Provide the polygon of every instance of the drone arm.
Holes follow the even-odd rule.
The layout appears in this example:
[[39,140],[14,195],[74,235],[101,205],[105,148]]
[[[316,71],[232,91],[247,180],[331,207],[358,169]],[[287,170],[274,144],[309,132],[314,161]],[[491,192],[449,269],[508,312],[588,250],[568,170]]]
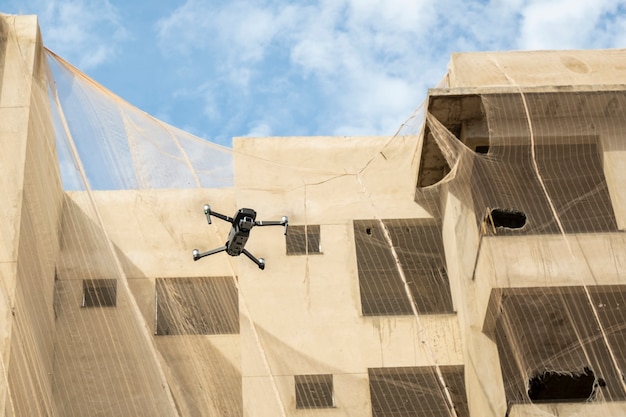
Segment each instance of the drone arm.
[[262,270],[264,270],[265,266],[265,262],[263,258],[258,259],[247,250],[243,249],[242,253],[251,260]]
[[233,218],[211,210],[210,206],[206,203],[203,208],[205,214],[209,225],[210,223],[211,225],[211,216],[213,216],[225,221],[231,223],[233,222]]
[[255,226],[284,226],[284,234],[287,235],[288,225],[288,217],[284,215],[280,221],[255,221]]
[[204,252],[200,253],[197,249],[194,249],[192,253],[194,261],[196,261],[204,257],[218,253],[222,252],[227,250],[227,245],[226,247],[225,245],[218,248]]

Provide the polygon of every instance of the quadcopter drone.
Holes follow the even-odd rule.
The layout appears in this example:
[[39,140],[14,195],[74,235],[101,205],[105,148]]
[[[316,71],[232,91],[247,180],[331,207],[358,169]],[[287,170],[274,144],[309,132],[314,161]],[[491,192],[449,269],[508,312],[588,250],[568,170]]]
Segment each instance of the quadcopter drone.
[[225,251],[231,256],[238,256],[242,253],[256,264],[263,271],[265,267],[265,261],[262,257],[258,259],[245,249],[245,245],[249,237],[251,229],[255,226],[284,226],[284,235],[287,235],[288,225],[288,217],[284,216],[280,221],[256,221],[256,213],[253,209],[247,208],[239,209],[232,218],[216,212],[212,211],[209,205],[205,204],[203,208],[209,225],[211,222],[211,215],[227,222],[231,223],[232,227],[229,233],[226,243],[222,246],[215,249],[200,253],[196,248],[192,251],[194,262],[204,257]]

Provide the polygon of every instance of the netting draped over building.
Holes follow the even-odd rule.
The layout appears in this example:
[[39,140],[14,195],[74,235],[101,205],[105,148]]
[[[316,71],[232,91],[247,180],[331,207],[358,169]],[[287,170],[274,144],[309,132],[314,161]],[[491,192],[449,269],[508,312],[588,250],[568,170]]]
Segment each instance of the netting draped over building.
[[[108,190],[161,188],[232,187],[232,156],[229,150],[168,125],[130,105],[78,71],[59,57],[48,51],[50,74],[54,80],[51,96],[53,107],[53,118],[57,137],[66,139],[57,141],[61,160],[61,170],[65,189],[72,190],[83,189],[79,170],[83,170],[90,187],[95,190]],[[81,167],[74,160],[75,156],[79,158]]]
[[[15,270],[1,287],[10,308],[0,309],[11,325],[4,328],[0,412],[8,416],[362,416],[385,417],[424,416],[623,415],[626,405],[626,244],[622,231],[626,223],[625,148],[626,93],[617,83],[588,86],[583,75],[573,76],[567,88],[541,85],[507,72],[509,56],[497,54],[479,61],[497,85],[472,80],[469,86],[453,65],[445,83],[430,92],[428,101],[391,137],[236,138],[232,150],[190,135],[136,109],[33,41],[26,50],[12,19],[5,19],[6,47],[0,109],[12,108],[7,73],[26,92],[22,186],[14,241]],[[282,228],[254,227],[245,248],[266,262],[265,271],[246,258],[219,253],[194,262],[191,251],[216,248],[228,241],[231,225],[215,217],[209,225],[202,206],[208,202],[213,210],[231,217],[242,206],[256,209],[257,220],[278,220],[287,215],[292,233],[284,237]]]

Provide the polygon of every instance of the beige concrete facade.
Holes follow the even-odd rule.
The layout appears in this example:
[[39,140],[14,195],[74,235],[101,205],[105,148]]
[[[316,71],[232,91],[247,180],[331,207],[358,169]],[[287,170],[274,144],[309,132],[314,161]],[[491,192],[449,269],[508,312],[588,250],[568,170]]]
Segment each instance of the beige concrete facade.
[[[605,110],[611,103],[593,94],[598,91],[624,94],[623,51],[584,51],[533,53],[459,54],[452,57],[447,88],[430,90],[427,109],[467,146],[487,140],[497,123],[486,121],[474,97],[525,92],[558,94],[558,85],[577,92],[587,106],[570,113],[563,109],[533,118],[537,130],[549,131],[554,122],[576,126],[579,137],[597,136],[602,154],[601,161],[617,229],[613,232],[502,236],[481,234],[468,182],[453,183],[442,175],[432,187],[416,187],[427,170],[440,171],[427,131],[395,137],[234,138],[234,187],[219,189],[64,191],[61,184],[48,98],[30,87],[44,78],[42,45],[35,17],[4,17],[0,19],[3,51],[0,91],[0,137],[2,141],[0,188],[5,196],[0,209],[0,350],[3,374],[0,380],[0,416],[148,415],[153,416],[370,416],[393,415],[373,410],[371,370],[381,368],[426,368],[439,379],[444,367],[461,367],[464,392],[458,392],[467,408],[447,412],[460,416],[625,415],[624,400],[545,404],[511,403],[507,396],[496,335],[503,297],[521,295],[526,288],[626,286],[626,157],[624,141],[610,122],[616,116]],[[363,315],[355,220],[419,219],[439,221],[445,256],[445,269],[453,308],[438,314]],[[157,336],[157,282],[167,279],[231,277],[237,289],[239,332],[226,334]],[[254,207],[262,220],[289,216],[290,226],[319,225],[321,254],[289,256],[280,228],[256,228],[246,248],[268,262],[263,272],[247,259],[220,254],[193,263],[190,250],[218,247],[227,239],[229,225],[218,220],[207,226],[201,207],[209,201],[215,211],[230,215],[241,207]],[[296,375],[332,374],[333,407],[299,410],[294,385]],[[84,279],[117,279],[117,301],[114,308],[84,309]],[[580,111],[601,113],[607,123],[584,123],[578,115]],[[529,60],[546,60],[543,71],[527,72]],[[434,384],[443,402],[457,400],[449,391]],[[429,206],[418,196],[431,191],[436,194]],[[452,174],[472,173],[471,168],[452,167]],[[626,351],[616,350],[616,362],[626,361]],[[486,73],[487,69],[512,74],[508,77]],[[515,137],[522,128],[512,128],[508,136]]]
[[[50,130],[50,118],[48,105],[37,92],[46,77],[42,64],[42,44],[35,16],[29,17],[9,17],[1,19],[2,79],[0,94],[0,134],[3,149],[0,185],[3,195],[1,231],[0,262],[2,274],[2,291],[0,296],[2,377],[0,381],[0,409],[8,415],[41,415],[52,412],[52,382],[54,333],[52,304],[55,266],[59,250],[58,239],[62,202],[62,193],[53,134]],[[33,375],[37,375],[37,387],[29,387]],[[20,399],[18,404],[13,404],[9,397]],[[37,393],[37,397],[30,397],[31,388]]]

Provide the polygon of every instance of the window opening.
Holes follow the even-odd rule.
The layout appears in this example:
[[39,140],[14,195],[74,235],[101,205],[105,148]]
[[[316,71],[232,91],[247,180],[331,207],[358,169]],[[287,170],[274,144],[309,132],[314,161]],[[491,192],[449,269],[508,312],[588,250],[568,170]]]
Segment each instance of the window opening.
[[286,245],[287,255],[296,255],[319,254],[321,253],[321,240],[320,225],[290,225],[289,232],[286,236]]
[[480,146],[476,146],[475,151],[478,154],[488,154],[489,150],[489,145],[478,145]]
[[[445,263],[445,256],[440,225],[434,219],[385,219],[383,228],[378,220],[354,220],[353,224],[362,315],[367,316],[413,315],[413,300],[419,314],[439,314],[452,313],[453,309]],[[398,268],[402,268],[411,293],[411,298],[408,294]],[[400,266],[396,263],[392,249],[397,253]],[[385,231],[386,227],[391,239],[391,247]]]
[[334,408],[333,381],[332,374],[325,374],[321,375],[295,375],[296,409],[325,408]]
[[83,290],[81,307],[112,307],[116,306],[116,285],[117,281],[114,279],[93,279],[91,280],[83,280]]
[[239,334],[239,314],[237,290],[232,277],[225,277],[164,278],[156,279],[156,335],[196,335]]
[[[442,385],[435,367],[428,366],[420,367],[402,367],[372,368],[368,369],[372,417],[411,417],[415,416],[446,417],[451,416],[450,405],[454,408],[457,417],[469,417],[469,413],[464,378],[464,366],[438,366],[446,389]],[[450,395],[451,405],[445,391]]]

